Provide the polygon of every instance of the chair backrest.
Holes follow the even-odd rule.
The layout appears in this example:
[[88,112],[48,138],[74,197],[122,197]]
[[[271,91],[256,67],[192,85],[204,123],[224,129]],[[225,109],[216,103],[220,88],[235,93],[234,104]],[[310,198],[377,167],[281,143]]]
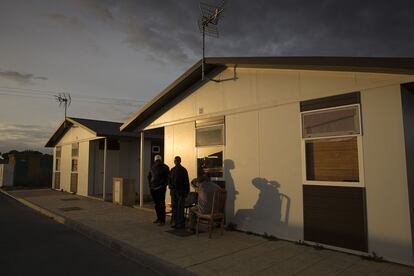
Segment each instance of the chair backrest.
[[214,192],[212,206],[212,210],[211,215],[218,214],[224,214],[224,211],[226,204],[227,191],[224,189],[218,189],[218,190]]

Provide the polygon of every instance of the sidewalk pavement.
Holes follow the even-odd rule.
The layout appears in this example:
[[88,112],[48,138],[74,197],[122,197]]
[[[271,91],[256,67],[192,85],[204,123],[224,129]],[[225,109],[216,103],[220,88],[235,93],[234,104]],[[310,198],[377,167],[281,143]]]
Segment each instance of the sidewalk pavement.
[[200,233],[199,238],[195,235],[179,236],[170,232],[178,233],[169,227],[168,223],[162,227],[152,224],[156,214],[151,210],[119,206],[111,203],[46,189],[41,190],[31,190],[9,191],[8,194],[28,206],[54,219],[71,227],[89,237],[108,246],[122,254],[165,275],[189,275],[193,274],[206,275],[350,275],[414,275],[414,268],[386,262],[377,262],[364,259],[359,256],[352,255],[329,250],[319,250],[312,247],[298,245],[292,242],[284,241],[269,241],[263,238],[234,231],[225,231],[222,237],[217,228],[213,233],[213,238],[209,240],[206,232]]

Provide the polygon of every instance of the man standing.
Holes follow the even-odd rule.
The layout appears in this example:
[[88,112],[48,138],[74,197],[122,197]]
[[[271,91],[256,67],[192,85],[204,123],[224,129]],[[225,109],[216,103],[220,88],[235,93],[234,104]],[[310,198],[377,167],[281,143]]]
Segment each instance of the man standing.
[[165,224],[165,201],[166,187],[168,183],[169,167],[162,162],[162,158],[159,154],[154,157],[154,164],[151,169],[148,175],[148,179],[150,188],[151,195],[155,204],[155,210],[157,215],[157,219],[153,222],[161,226]]
[[209,181],[208,177],[203,175],[198,177],[196,182],[193,184],[196,186],[198,194],[198,205],[190,209],[189,225],[189,229],[194,232],[197,216],[193,211],[197,211],[203,214],[207,214],[211,212],[212,208],[212,204],[214,192],[221,189],[216,183]]
[[172,168],[170,173],[169,180],[169,186],[171,193],[172,218],[172,223],[171,227],[178,229],[182,229],[185,228],[185,224],[184,211],[185,200],[189,192],[189,179],[187,170],[181,165],[181,160],[180,156],[175,156],[174,161],[175,167]]

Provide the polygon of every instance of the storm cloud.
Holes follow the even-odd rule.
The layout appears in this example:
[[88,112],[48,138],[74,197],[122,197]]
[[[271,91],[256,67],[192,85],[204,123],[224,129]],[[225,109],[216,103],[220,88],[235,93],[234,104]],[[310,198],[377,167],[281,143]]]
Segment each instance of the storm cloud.
[[[275,55],[348,56],[413,56],[414,42],[414,17],[410,14],[414,7],[414,1],[354,1],[308,1],[304,0],[282,1],[268,1],[264,0],[252,1],[243,0],[237,1],[227,1],[223,18],[220,24],[220,39],[207,38],[207,56],[271,56]],[[137,50],[146,50],[154,58],[162,62],[186,63],[192,63],[199,59],[201,54],[201,37],[197,25],[199,13],[198,1],[189,0],[177,1],[168,0],[162,1],[111,1],[83,0],[84,8],[89,10],[99,18],[124,32],[126,36],[125,42],[131,47]]]
[[65,15],[61,13],[48,13],[50,14],[46,14],[45,17],[54,22],[75,30],[81,30],[85,28],[85,25],[77,18]]
[[7,123],[0,123],[0,152],[7,152],[14,149],[17,150],[25,150],[30,149],[44,152],[48,150],[43,147],[51,135],[53,131],[52,127],[43,126],[39,125],[30,125]]
[[0,77],[2,77],[6,79],[11,80],[17,83],[17,84],[26,85],[31,84],[36,80],[48,80],[48,77],[36,76],[32,74],[23,73],[15,71],[4,71],[0,70]]

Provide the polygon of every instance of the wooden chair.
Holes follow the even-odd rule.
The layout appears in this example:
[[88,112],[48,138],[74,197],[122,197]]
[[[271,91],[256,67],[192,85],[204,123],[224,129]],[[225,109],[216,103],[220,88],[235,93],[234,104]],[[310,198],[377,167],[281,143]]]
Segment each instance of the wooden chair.
[[220,221],[221,235],[223,235],[224,225],[225,210],[227,193],[225,189],[220,189],[215,191],[213,196],[212,207],[211,213],[203,214],[197,211],[195,213],[197,217],[196,233],[198,237],[199,231],[199,224],[204,222],[208,224],[208,228],[209,238],[211,238],[212,234],[213,223]]

